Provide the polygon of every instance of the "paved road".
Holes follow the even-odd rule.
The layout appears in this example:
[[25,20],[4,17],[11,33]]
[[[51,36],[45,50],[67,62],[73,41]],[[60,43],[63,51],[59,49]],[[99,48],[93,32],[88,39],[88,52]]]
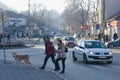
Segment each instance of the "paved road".
[[17,65],[18,64],[14,65],[12,64],[15,62],[10,61],[6,61],[6,63],[0,63],[0,80],[65,80],[54,73],[49,70],[44,70],[44,71],[39,69],[37,66],[31,65],[28,66],[28,65],[21,64]]
[[[70,57],[68,57],[67,65],[69,65],[67,68],[68,74],[64,75],[63,76],[67,78],[69,80],[74,80],[72,79],[77,80],[81,80],[79,79],[86,80],[118,80],[120,78],[119,73],[120,75],[120,61],[119,63],[120,59],[120,54],[116,53],[112,54],[114,55],[113,63],[111,64],[101,63],[97,63],[85,64],[82,62],[81,61],[73,62],[71,59],[71,54],[69,54]],[[67,77],[68,76],[70,77]],[[72,77],[73,76],[75,77]]]

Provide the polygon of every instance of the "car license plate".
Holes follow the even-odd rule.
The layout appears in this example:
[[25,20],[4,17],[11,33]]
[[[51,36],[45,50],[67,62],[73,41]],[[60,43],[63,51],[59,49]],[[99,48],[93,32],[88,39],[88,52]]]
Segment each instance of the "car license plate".
[[99,56],[99,58],[106,58],[106,56]]

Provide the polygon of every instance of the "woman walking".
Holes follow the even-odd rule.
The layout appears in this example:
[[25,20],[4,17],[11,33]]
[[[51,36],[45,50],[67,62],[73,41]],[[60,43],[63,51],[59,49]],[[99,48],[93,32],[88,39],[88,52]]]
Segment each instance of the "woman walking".
[[64,73],[65,71],[65,62],[66,58],[65,47],[64,42],[63,44],[62,40],[58,40],[58,45],[57,43],[58,47],[57,52],[58,53],[57,57],[55,61],[55,65],[56,65],[55,71],[59,71],[60,70],[59,63],[60,59],[62,62],[62,71],[59,73]]
[[45,67],[49,58],[51,57],[53,63],[55,64],[55,56],[54,58],[55,53],[55,49],[53,43],[51,42],[49,37],[47,36],[44,37],[45,45],[45,53],[46,55],[44,59],[44,63],[42,67],[39,68],[41,69],[45,69]]

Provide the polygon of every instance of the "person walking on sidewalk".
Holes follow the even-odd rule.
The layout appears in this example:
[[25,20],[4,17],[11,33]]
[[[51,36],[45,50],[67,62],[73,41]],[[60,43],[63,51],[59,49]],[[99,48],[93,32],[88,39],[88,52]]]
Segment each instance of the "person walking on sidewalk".
[[44,37],[45,43],[45,53],[46,55],[44,59],[44,63],[42,67],[39,68],[41,69],[45,69],[45,67],[49,58],[51,57],[52,61],[54,64],[55,66],[55,56],[54,58],[55,53],[55,49],[53,43],[51,42],[49,37],[47,36]]
[[55,61],[56,66],[55,71],[59,71],[60,70],[59,63],[58,63],[61,59],[62,63],[62,71],[59,73],[64,73],[65,71],[65,62],[66,58],[65,47],[64,42],[63,44],[62,40],[58,40],[58,44],[56,45],[58,45],[58,49],[56,50],[58,54],[58,55]]
[[118,38],[118,34],[115,32],[113,36],[114,41]]
[[101,31],[98,35],[98,40],[102,41],[103,33]]
[[10,39],[10,35],[8,33],[7,38],[7,43],[10,44],[11,43]]

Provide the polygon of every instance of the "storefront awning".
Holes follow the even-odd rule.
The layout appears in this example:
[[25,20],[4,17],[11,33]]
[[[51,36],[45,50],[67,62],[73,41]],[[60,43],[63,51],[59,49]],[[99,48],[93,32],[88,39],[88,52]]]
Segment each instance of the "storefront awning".
[[116,14],[105,20],[105,22],[107,22],[115,20],[120,20],[120,12]]

